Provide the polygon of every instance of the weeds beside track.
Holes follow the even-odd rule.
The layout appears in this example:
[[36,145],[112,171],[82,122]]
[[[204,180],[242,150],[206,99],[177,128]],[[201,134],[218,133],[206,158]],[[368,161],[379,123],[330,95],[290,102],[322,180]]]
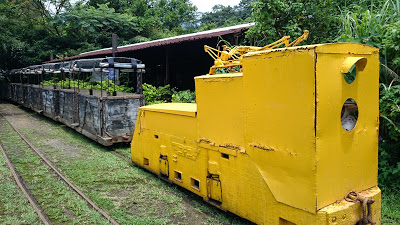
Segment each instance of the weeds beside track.
[[[42,153],[23,136],[4,116],[0,112],[0,116],[1,116],[7,121],[9,125],[20,137],[41,159],[48,167],[50,167],[53,172],[64,182],[83,199],[94,209],[110,222],[115,225],[119,224],[112,218],[103,210],[100,208],[83,193],[69,180],[59,172],[57,168],[48,160],[45,157]],[[22,189],[33,206],[41,219],[45,224],[51,224],[50,220],[45,216],[43,215],[41,210],[37,204],[28,193],[26,187],[21,185],[16,174],[10,161],[3,148],[2,150],[3,154],[5,158],[8,163],[10,168],[15,175],[14,176],[17,183]]]

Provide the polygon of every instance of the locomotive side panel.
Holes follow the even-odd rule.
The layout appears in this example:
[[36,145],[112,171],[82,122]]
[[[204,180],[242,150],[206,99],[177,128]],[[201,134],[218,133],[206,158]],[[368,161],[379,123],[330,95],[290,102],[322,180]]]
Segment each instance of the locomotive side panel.
[[243,60],[243,82],[246,116],[244,116],[246,152],[255,164],[277,200],[285,204],[314,213],[316,209],[316,193],[315,174],[316,170],[315,149],[315,60],[314,47],[309,48],[292,48],[260,52],[246,55]]
[[[362,191],[377,186],[378,158],[379,91],[378,86],[379,80],[379,68],[378,49],[363,45],[343,44],[321,46],[316,49],[318,58],[316,70],[317,98],[317,124],[316,128],[317,142],[317,188],[318,197],[317,208],[319,209],[342,197],[351,190]],[[349,84],[345,79],[345,74],[354,64],[356,72],[354,81]],[[352,130],[346,123],[348,119],[354,121]],[[347,104],[351,113],[346,118]]]
[[[181,186],[203,197],[206,197],[207,191],[206,183],[207,175],[207,153],[204,149],[198,148],[196,140],[196,132],[197,128],[196,117],[196,104],[175,104],[174,109],[169,108],[163,108],[161,103],[161,107],[146,106],[140,108],[134,135],[131,146],[132,152],[132,161],[146,169],[147,169],[158,175],[162,178]],[[179,106],[184,107],[179,110]]]
[[242,73],[235,73],[227,75],[200,76],[195,78],[197,108],[198,112],[197,116],[198,130],[198,135],[197,139],[204,143],[209,143],[217,147],[220,146],[236,151],[244,148],[244,139],[243,106],[244,102],[243,91],[243,78]]

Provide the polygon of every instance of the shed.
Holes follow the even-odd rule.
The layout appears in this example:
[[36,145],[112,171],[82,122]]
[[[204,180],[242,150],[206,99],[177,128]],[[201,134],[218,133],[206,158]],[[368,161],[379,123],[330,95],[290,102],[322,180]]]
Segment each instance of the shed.
[[[195,76],[207,74],[213,63],[211,58],[204,50],[204,45],[216,47],[221,38],[233,44],[237,44],[244,39],[244,32],[255,24],[253,23],[248,23],[239,25],[182,35],[167,38],[121,46],[117,48],[116,55],[120,57],[128,57],[140,59],[146,66],[146,72],[143,77],[143,82],[158,86],[169,84],[181,90],[189,89],[194,90],[194,83],[193,79]],[[59,62],[65,60],[67,61],[77,59],[112,56],[112,47],[83,53],[63,59],[58,59],[46,62],[49,63]]]

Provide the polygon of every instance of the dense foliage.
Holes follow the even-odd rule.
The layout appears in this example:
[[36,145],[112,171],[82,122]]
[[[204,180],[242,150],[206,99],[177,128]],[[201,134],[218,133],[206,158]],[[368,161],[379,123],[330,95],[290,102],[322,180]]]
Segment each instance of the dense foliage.
[[380,103],[380,126],[379,149],[379,182],[382,186],[397,189],[400,187],[400,85],[386,87],[388,86],[381,84]]
[[189,90],[185,90],[183,91],[175,91],[172,96],[172,102],[189,103],[195,103],[196,101],[196,97],[195,92],[193,92]]
[[42,85],[55,85],[60,87],[69,88],[89,89],[102,90],[108,91],[112,93],[114,90],[120,92],[125,92],[129,93],[134,91],[134,88],[130,87],[126,87],[125,85],[118,85],[114,84],[112,80],[108,80],[108,79],[102,82],[98,81],[94,82],[86,82],[82,80],[74,80],[67,78],[63,81],[59,81],[47,80],[41,82]]
[[69,0],[58,1],[50,0],[5,0],[0,2],[0,69],[4,70],[23,67],[49,60],[51,53],[56,58],[66,57],[101,48],[111,47],[111,33],[118,33],[118,41],[120,45],[130,44],[157,39],[198,31],[253,21],[251,14],[251,0],[243,0],[236,6],[232,7],[228,6],[216,5],[211,12],[199,13],[194,5],[188,0],[114,0],[110,1],[102,0],[75,1]]
[[72,0],[55,1],[51,0],[5,0],[0,2],[0,69],[7,69],[18,68],[47,61],[52,53],[59,58],[78,54],[87,51],[111,46],[111,33],[118,33],[120,45],[145,41],[191,32],[193,26],[184,26],[184,24],[194,24],[196,8],[189,0],[143,0],[131,1],[127,0],[117,1],[107,1],[99,0],[79,1],[74,4]]
[[254,20],[251,15],[251,2],[254,0],[241,0],[239,4],[235,6],[231,7],[232,6],[215,5],[210,12],[206,12],[201,14],[199,21],[201,25],[199,30],[203,30],[234,25],[240,24],[248,22],[253,22]]
[[174,88],[173,88],[169,85],[157,87],[156,87],[147,83],[143,84],[143,93],[145,96],[145,101],[146,105],[147,105],[170,102],[187,103],[194,103],[196,102],[196,98],[195,93],[190,91],[191,90],[178,91]]
[[148,105],[161,103],[170,102],[172,97],[173,91],[170,86],[171,85],[162,86],[158,87],[158,88],[149,84],[144,83],[143,86],[143,93],[145,96],[145,104]]
[[362,2],[365,4],[351,4],[340,16],[342,23],[342,33],[338,40],[341,41],[363,43],[380,48],[380,60],[381,64],[380,75],[380,130],[379,153],[379,182],[381,187],[395,189],[400,188],[400,128],[400,87],[399,83],[400,63],[400,56],[399,52],[400,48],[400,0],[384,0],[386,1],[366,2]]
[[253,14],[256,24],[248,33],[248,38],[251,43],[257,45],[265,45],[288,35],[294,37],[300,36],[303,32],[303,30],[310,30],[311,34],[308,43],[332,42],[339,34],[340,20],[337,16],[339,12],[340,1],[323,0],[318,2],[312,1],[277,0],[259,0],[253,2],[252,6]]

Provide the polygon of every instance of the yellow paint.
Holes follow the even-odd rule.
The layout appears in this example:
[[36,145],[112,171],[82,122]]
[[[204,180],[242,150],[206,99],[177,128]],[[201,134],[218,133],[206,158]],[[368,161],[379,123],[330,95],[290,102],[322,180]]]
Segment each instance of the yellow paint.
[[215,75],[218,68],[227,68],[234,72],[233,67],[239,67],[241,72],[242,61],[244,54],[251,52],[263,51],[277,48],[282,45],[285,45],[285,47],[293,47],[297,45],[308,38],[309,32],[308,30],[305,30],[303,34],[295,40],[293,42],[289,43],[290,36],[285,36],[279,40],[267,45],[263,47],[249,46],[238,46],[230,47],[223,44],[223,50],[216,49],[206,45],[204,45],[204,49],[214,60],[214,65],[210,68],[209,75]]
[[[345,194],[353,189],[377,201],[372,205],[374,221],[380,224],[380,191],[377,185],[378,85],[378,49],[358,44],[323,44],[262,51],[246,54],[243,58],[243,73],[198,76],[195,80],[197,104],[164,104],[141,107],[132,143],[132,160],[139,165],[201,196],[207,201],[216,206],[259,224],[354,224],[361,219],[362,212],[361,203],[350,203],[343,200]],[[343,104],[349,97],[355,100],[359,110],[358,120],[353,130],[345,131],[341,123],[341,112]],[[347,84],[342,73],[348,71],[354,63],[357,68],[357,76],[352,84]]]
[[347,59],[343,62],[342,67],[340,72],[343,73],[348,73],[351,67],[355,64],[357,68],[358,71],[363,71],[366,65],[367,61],[367,59],[363,57],[352,57],[350,56],[345,58]]

